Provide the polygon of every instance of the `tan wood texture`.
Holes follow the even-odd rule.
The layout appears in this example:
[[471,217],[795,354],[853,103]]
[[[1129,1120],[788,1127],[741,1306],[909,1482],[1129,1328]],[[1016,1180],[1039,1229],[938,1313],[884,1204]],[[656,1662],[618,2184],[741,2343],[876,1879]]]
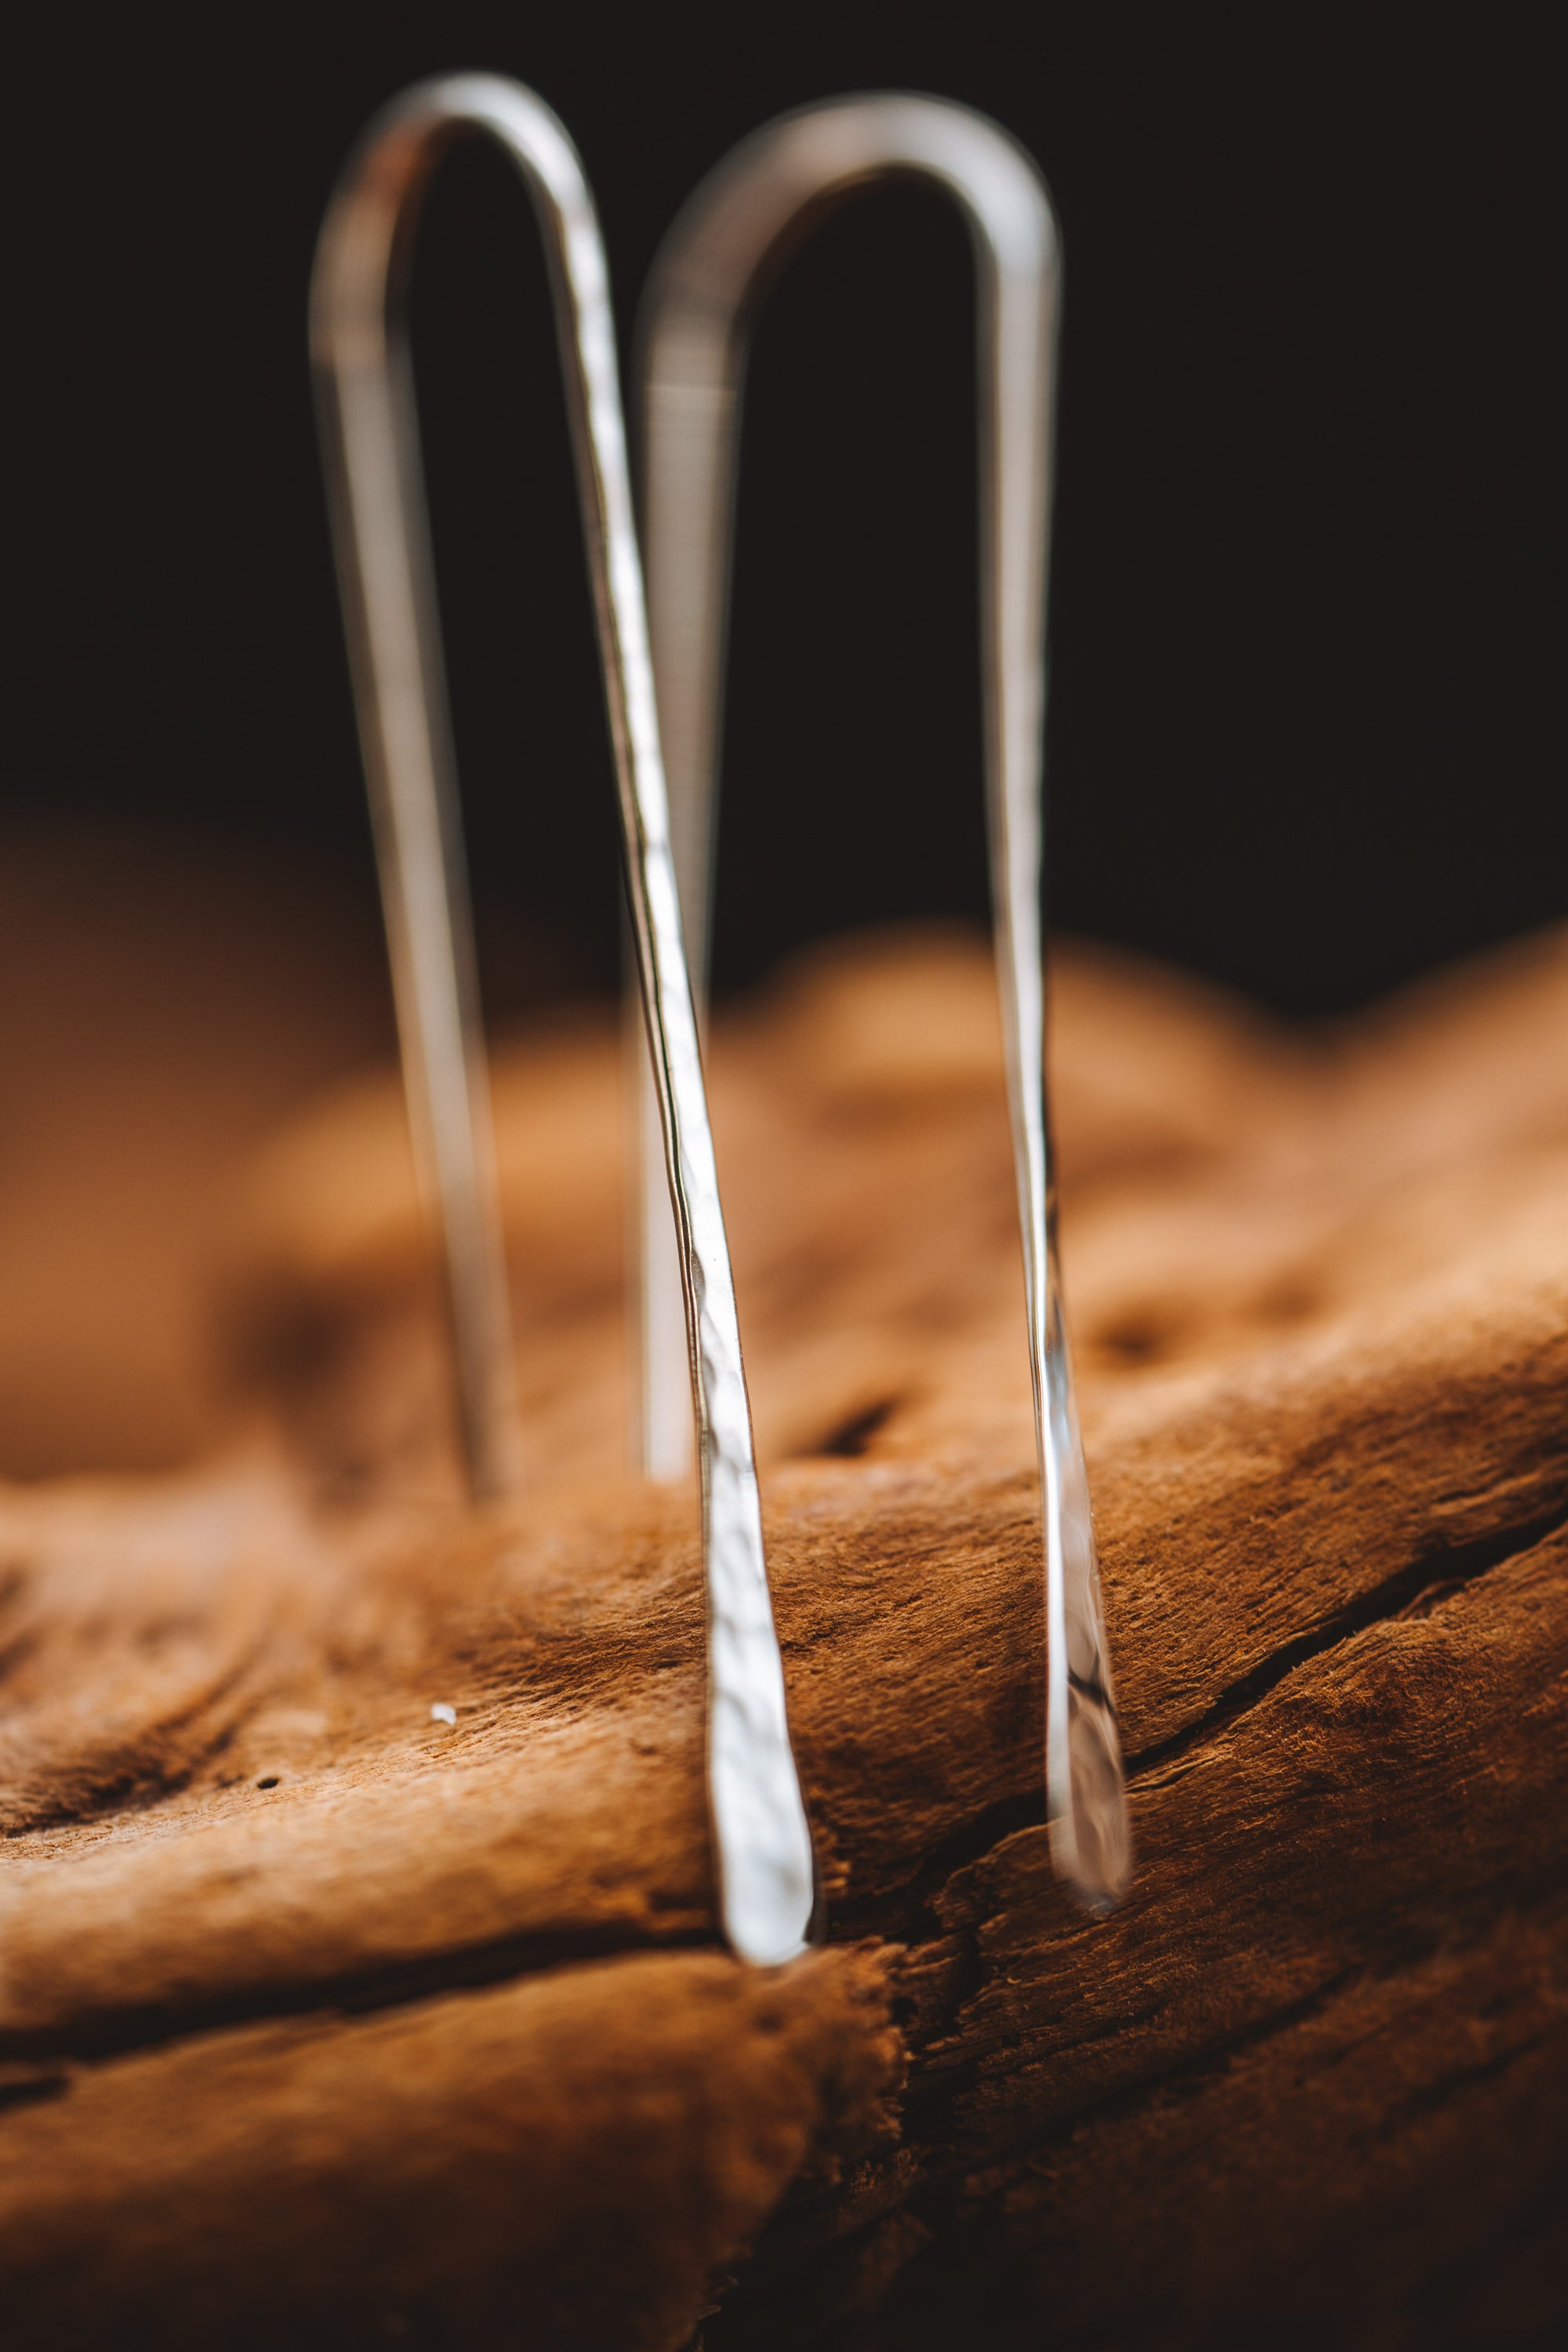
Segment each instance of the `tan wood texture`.
[[1087,950],[1058,960],[1054,1057],[1066,1254],[1140,1863],[1132,1899],[1105,1926],[1076,1916],[1050,1880],[1042,1813],[1040,1577],[1015,1216],[989,976],[966,940],[873,941],[819,956],[718,1034],[712,1079],[795,1727],[823,1864],[829,1943],[789,1971],[752,1976],[714,1948],[701,1782],[702,1639],[693,1505],[627,1477],[619,1040],[587,1018],[534,1032],[500,1057],[499,1111],[533,1486],[518,1507],[476,1517],[457,1498],[436,1311],[391,1077],[338,1094],[268,1148],[231,1218],[221,1322],[244,1434],[186,1474],[1,1491],[0,2307],[18,2345],[745,2347],[1507,2345],[1554,2342],[1568,2313],[1560,2117],[1568,2084],[1568,945],[1535,941],[1327,1036],[1294,1036],[1184,982]]

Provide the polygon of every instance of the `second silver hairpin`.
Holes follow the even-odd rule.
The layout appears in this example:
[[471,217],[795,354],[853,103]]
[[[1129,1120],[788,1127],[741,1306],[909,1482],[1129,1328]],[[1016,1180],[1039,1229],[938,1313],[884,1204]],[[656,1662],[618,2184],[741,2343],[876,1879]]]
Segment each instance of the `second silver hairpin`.
[[[655,670],[668,767],[673,845],[697,1002],[704,1004],[728,601],[742,402],[752,320],[775,270],[827,209],[858,187],[900,173],[933,183],[954,200],[970,226],[977,280],[984,754],[994,937],[1017,1182],[1043,1518],[1047,1612],[1047,1792],[1053,1859],[1058,1873],[1090,1908],[1109,1908],[1126,1888],[1131,1864],[1121,1760],[1085,1467],[1061,1302],[1045,1086],[1041,915],[1045,621],[1060,249],[1049,196],[1034,163],[994,123],[962,106],[919,96],[878,93],[808,107],[759,131],[721,162],[689,201],[657,256],[643,311],[645,545]],[[644,1107],[642,1422],[646,1468],[656,1476],[678,1475],[690,1459],[690,1421],[677,1372],[679,1289],[668,1211],[651,1152],[651,1106]]]

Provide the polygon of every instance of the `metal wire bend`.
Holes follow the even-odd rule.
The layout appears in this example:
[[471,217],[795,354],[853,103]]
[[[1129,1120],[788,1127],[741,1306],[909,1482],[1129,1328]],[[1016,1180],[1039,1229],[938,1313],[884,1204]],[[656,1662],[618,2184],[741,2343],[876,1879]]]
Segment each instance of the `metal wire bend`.
[[[644,307],[645,540],[655,672],[668,763],[672,837],[692,972],[700,1004],[705,988],[722,676],[740,413],[751,321],[774,271],[808,230],[853,189],[892,174],[915,174],[947,190],[972,230],[979,295],[982,602],[987,808],[994,928],[1024,1253],[1028,1335],[1045,1527],[1047,1602],[1047,1792],[1054,1866],[1089,1907],[1106,1909],[1124,1892],[1131,1867],[1121,1764],[1085,1468],[1061,1307],[1045,1095],[1041,914],[1045,606],[1059,256],[1049,195],[1031,159],[989,120],[953,103],[890,93],[814,105],[761,130],[717,166],[685,206],[657,256]],[[689,1458],[689,1431],[671,1345],[679,1297],[663,1187],[645,1149],[643,1332],[645,1465],[654,1475],[675,1475]]]
[[444,1230],[464,1435],[476,1493],[504,1492],[518,1477],[516,1408],[487,1088],[405,309],[413,237],[423,191],[443,145],[460,130],[489,133],[515,163],[531,196],[548,255],[614,745],[637,958],[681,1277],[687,1364],[699,1442],[709,1618],[709,1790],[724,1932],[738,1953],[758,1962],[780,1961],[802,1947],[815,1898],[810,1838],[788,1735],[783,1675],[766,1578],[750,1416],[673,865],[638,552],[632,515],[606,267],[595,208],[573,145],[554,114],[529,91],[500,78],[447,76],[411,89],[374,121],[344,170],[322,229],[311,289],[311,336],[336,553],[378,850],[416,1150]]

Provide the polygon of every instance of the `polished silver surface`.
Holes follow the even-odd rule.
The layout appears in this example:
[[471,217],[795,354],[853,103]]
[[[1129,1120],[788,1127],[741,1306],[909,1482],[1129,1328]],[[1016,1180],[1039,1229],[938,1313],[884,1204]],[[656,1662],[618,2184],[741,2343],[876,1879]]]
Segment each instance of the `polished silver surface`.
[[[758,131],[715,168],[683,210],[657,257],[644,310],[645,542],[654,663],[668,764],[672,844],[698,1003],[705,988],[722,678],[740,413],[751,320],[775,268],[837,199],[888,174],[918,174],[952,194],[971,227],[978,281],[985,763],[995,935],[1025,1264],[1027,1323],[1044,1518],[1047,1603],[1047,1785],[1053,1863],[1084,1904],[1104,1910],[1124,1893],[1131,1867],[1122,1771],[1086,1475],[1062,1314],[1045,1097],[1041,919],[1044,631],[1059,255],[1050,200],[1034,163],[994,123],[960,106],[915,96],[873,95],[813,106]],[[644,1171],[644,1463],[654,1475],[678,1475],[689,1456],[690,1431],[670,1337],[678,1268],[661,1184],[651,1160]]]
[[616,765],[637,959],[682,1286],[684,1361],[699,1438],[709,1622],[709,1790],[723,1929],[736,1951],[759,1963],[786,1959],[803,1945],[815,1896],[810,1838],[788,1735],[783,1673],[766,1579],[751,1424],[674,871],[605,257],[596,216],[574,146],[552,112],[522,87],[494,77],[465,74],[426,82],[401,97],[373,123],[344,172],[322,230],[312,286],[311,323],[331,503],[363,753],[373,803],[416,1146],[444,1232],[462,1413],[475,1490],[501,1492],[518,1477],[515,1401],[488,1101],[440,645],[404,310],[415,224],[426,178],[446,142],[461,130],[487,132],[514,162],[533,200],[549,260]]

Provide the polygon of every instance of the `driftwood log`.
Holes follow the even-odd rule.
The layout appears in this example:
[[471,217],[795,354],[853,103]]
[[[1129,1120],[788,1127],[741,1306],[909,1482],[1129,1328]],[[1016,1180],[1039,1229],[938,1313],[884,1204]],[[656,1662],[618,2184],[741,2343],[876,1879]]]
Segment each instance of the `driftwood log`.
[[1061,956],[1053,984],[1063,1230],[1140,1865],[1131,1899],[1105,1925],[1076,1916],[1051,1880],[1042,1814],[1040,1570],[1017,1252],[993,996],[978,950],[934,939],[825,955],[718,1034],[712,1079],[794,1722],[824,1869],[828,1943],[790,1969],[752,1974],[715,1948],[701,1781],[702,1621],[693,1506],[626,1476],[620,1048],[611,1023],[557,1023],[501,1055],[499,1108],[532,1485],[517,1507],[473,1515],[458,1499],[437,1312],[392,1078],[340,1093],[266,1151],[234,1212],[219,1293],[232,1412],[228,1443],[181,1476],[81,1480],[1,1492],[0,2307],[15,2345],[773,2347],[1544,2345],[1568,2323],[1562,2111],[1568,2090],[1568,942],[1541,940],[1323,1037],[1295,1037],[1173,978],[1082,950]]

